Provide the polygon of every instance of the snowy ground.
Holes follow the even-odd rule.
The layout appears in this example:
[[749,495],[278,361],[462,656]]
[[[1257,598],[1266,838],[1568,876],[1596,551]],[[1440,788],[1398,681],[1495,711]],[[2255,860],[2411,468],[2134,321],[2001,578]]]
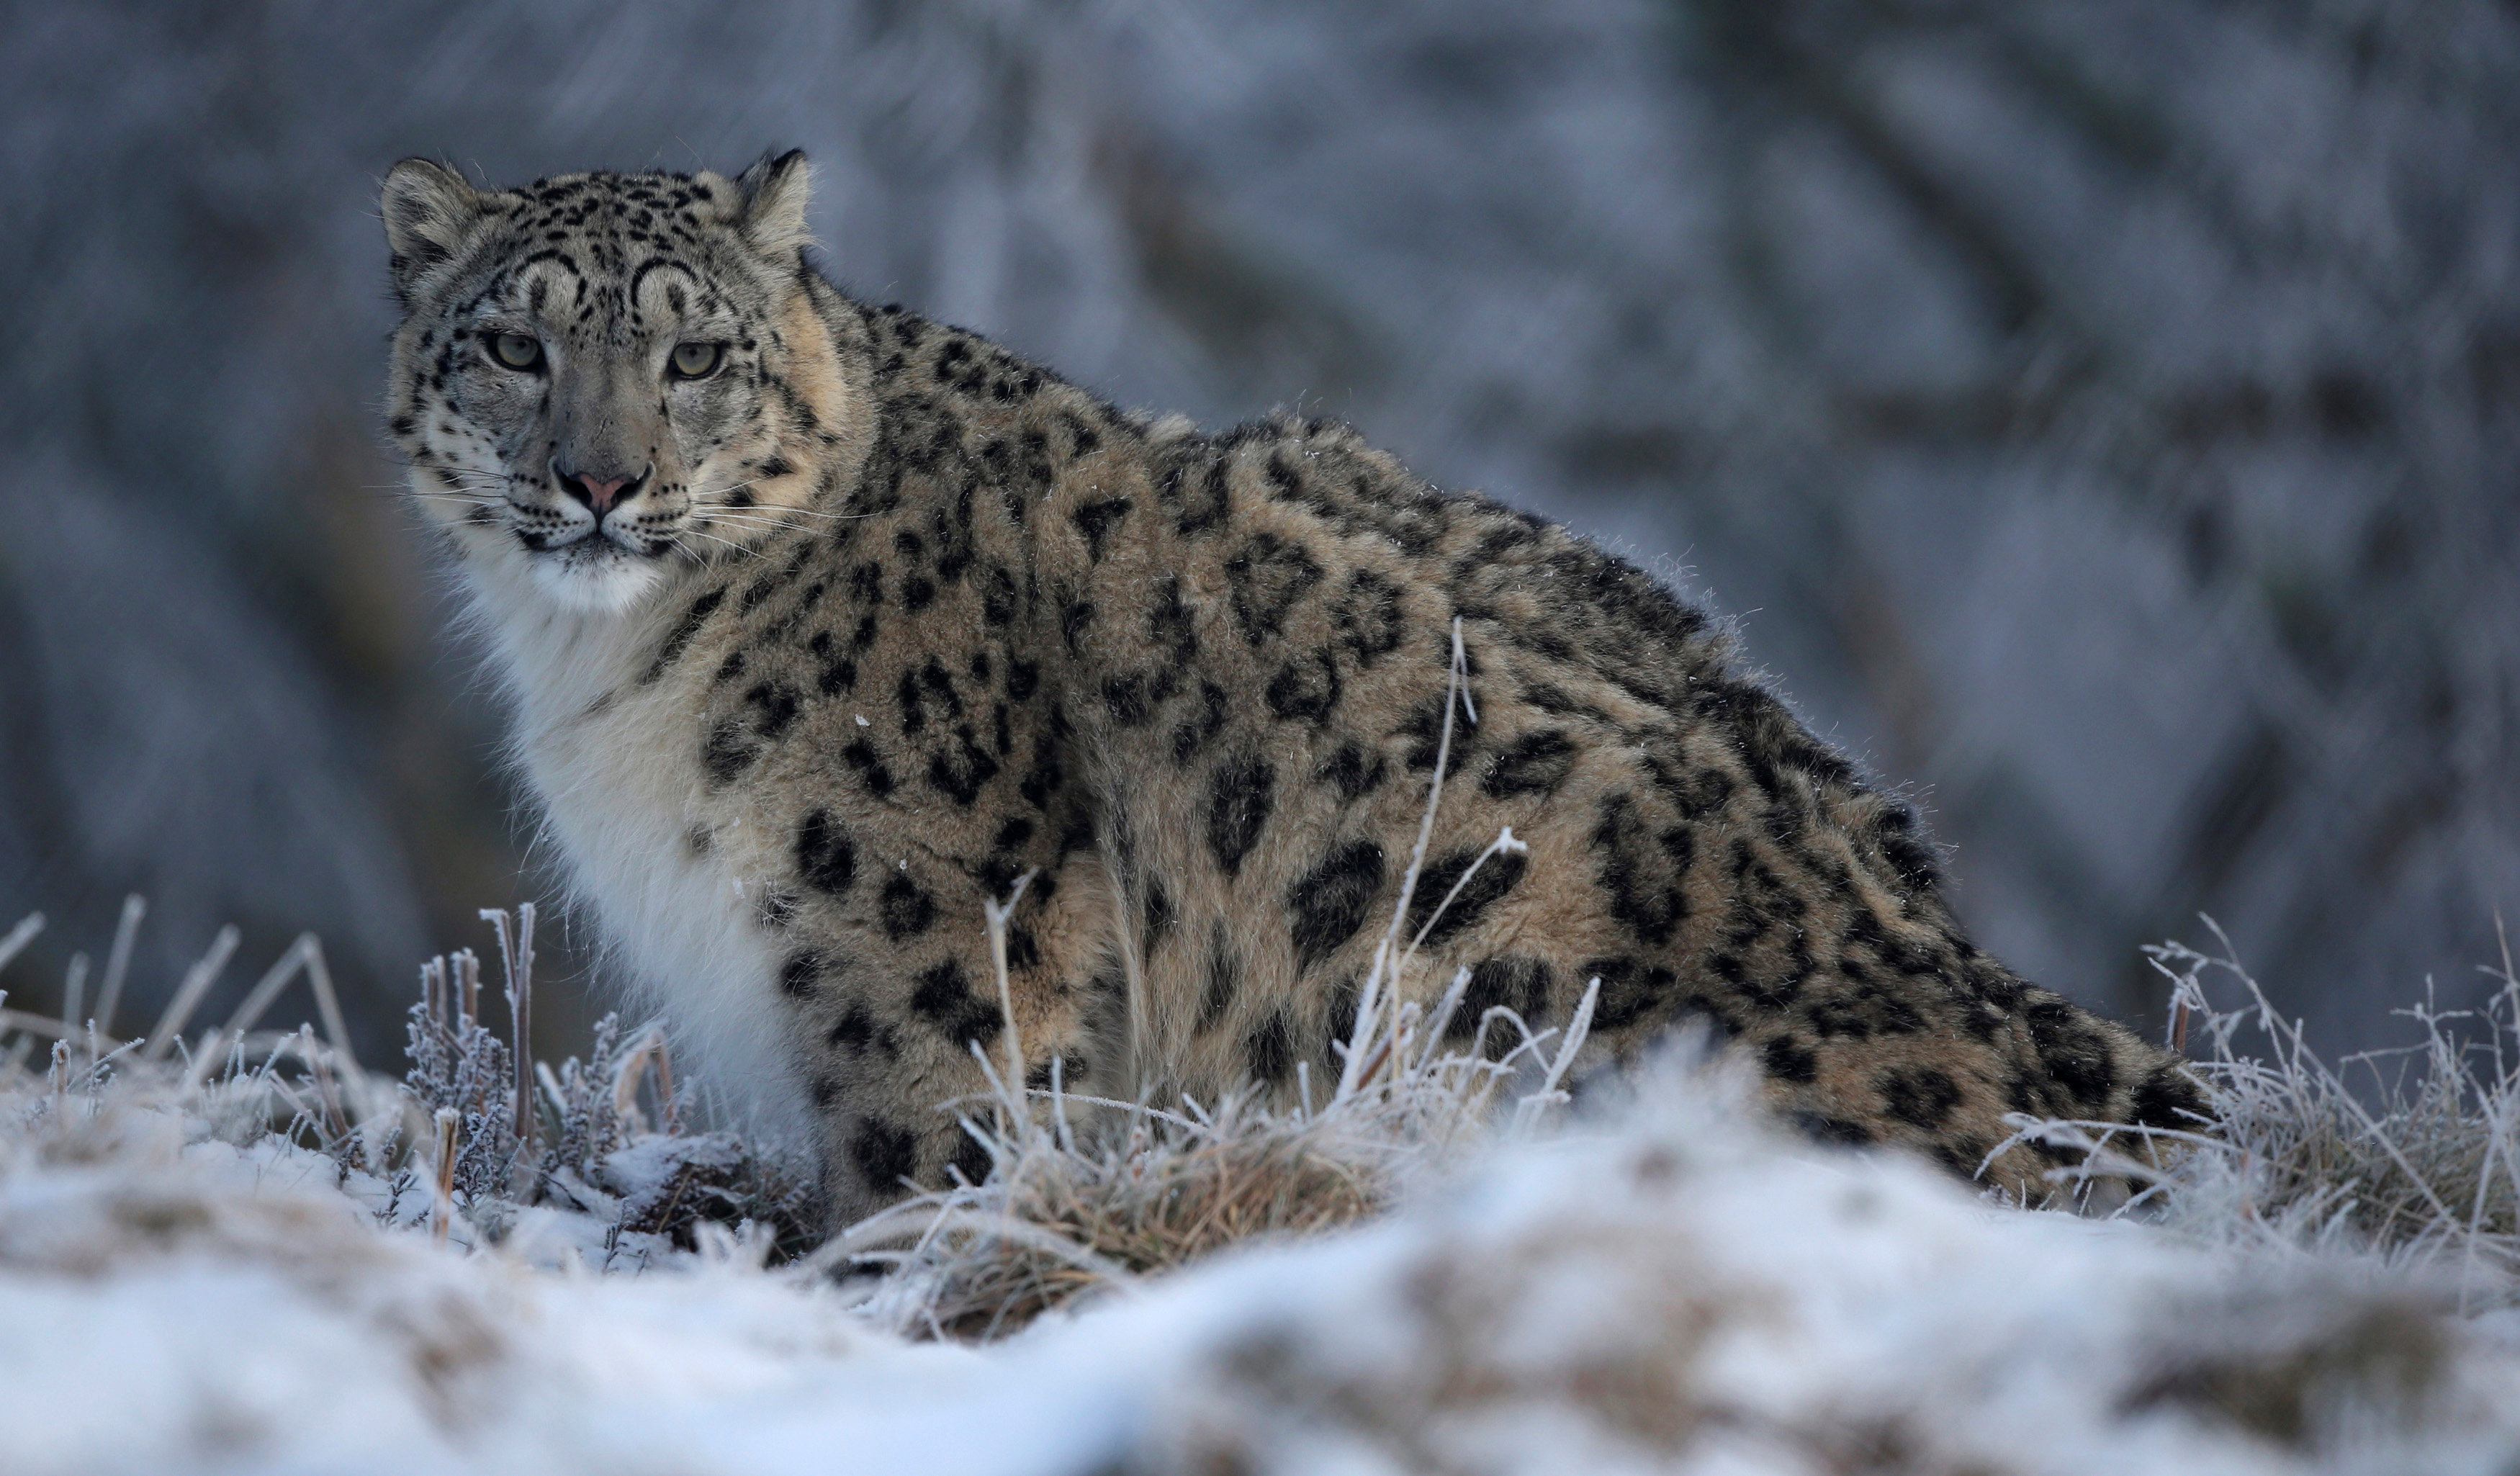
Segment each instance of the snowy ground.
[[[987,1348],[906,1340],[880,1330],[840,1287],[758,1266],[757,1247],[711,1234],[700,1252],[613,1257],[570,1216],[528,1220],[495,1249],[439,1241],[388,1185],[270,1139],[243,1150],[162,1108],[113,1105],[89,1129],[0,1157],[0,1465],[15,1473],[446,1471],[731,1472],[1708,1472],[2510,1471],[2520,1456],[2520,1324],[2503,1312],[2460,1314],[2456,1265],[2389,1269],[2367,1255],[2209,1245],[2158,1226],[2001,1209],[1917,1165],[1830,1154],[1773,1139],[1726,1104],[1723,1084],[1672,1078],[1625,1108],[1473,1156],[1374,1224],[1299,1243],[1243,1248],[1054,1316]],[[24,1095],[8,1103],[13,1125],[46,1108]]]

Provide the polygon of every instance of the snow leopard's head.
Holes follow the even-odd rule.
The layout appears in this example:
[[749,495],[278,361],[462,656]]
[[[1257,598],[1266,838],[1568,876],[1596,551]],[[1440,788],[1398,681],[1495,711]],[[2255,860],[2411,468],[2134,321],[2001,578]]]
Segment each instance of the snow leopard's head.
[[403,320],[394,339],[387,405],[390,432],[410,460],[412,489],[467,559],[512,568],[563,604],[583,608],[627,607],[677,562],[708,561],[802,518],[865,414],[852,402],[832,334],[814,302],[820,282],[802,259],[810,171],[800,152],[765,157],[735,180],[716,175],[574,173],[510,191],[480,192],[448,168],[418,158],[397,163],[385,180],[381,201]]

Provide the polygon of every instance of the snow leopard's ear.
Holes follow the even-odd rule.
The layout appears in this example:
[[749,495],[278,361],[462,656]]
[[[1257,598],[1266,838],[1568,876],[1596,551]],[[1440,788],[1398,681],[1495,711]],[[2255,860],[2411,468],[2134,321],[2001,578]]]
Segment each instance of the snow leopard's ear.
[[391,269],[396,290],[406,295],[420,277],[457,252],[487,213],[488,199],[453,170],[426,158],[408,157],[396,163],[385,178],[381,195],[382,216],[392,256]]
[[811,191],[811,166],[800,149],[765,155],[735,181],[741,199],[735,213],[735,224],[747,243],[766,255],[796,251],[811,243],[806,224],[806,209]]

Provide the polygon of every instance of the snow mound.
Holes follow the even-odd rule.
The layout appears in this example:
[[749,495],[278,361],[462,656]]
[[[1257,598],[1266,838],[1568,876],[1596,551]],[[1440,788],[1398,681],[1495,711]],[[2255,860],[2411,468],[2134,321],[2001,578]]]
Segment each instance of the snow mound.
[[702,1226],[697,1253],[665,1249],[612,1275],[560,1213],[521,1223],[492,1249],[433,1239],[378,1181],[270,1138],[241,1148],[159,1107],[126,1107],[108,1133],[58,1136],[0,1166],[0,1402],[11,1472],[1743,1472],[2507,1471],[2520,1454],[2520,1345],[2504,1316],[2459,1318],[2453,1285],[2369,1256],[2210,1244],[2133,1221],[2107,1223],[1991,1206],[1919,1164],[1828,1153],[1776,1138],[1740,1110],[1738,1084],[1674,1068],[1614,1113],[1475,1155],[1376,1223],[1296,1243],[1253,1245],[1108,1291],[985,1349],[902,1340],[866,1316],[864,1290],[762,1265],[766,1241]]

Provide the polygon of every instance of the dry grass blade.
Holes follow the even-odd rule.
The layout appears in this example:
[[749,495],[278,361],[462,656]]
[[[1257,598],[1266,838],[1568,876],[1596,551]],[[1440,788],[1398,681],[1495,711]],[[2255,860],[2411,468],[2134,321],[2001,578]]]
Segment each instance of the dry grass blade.
[[101,987],[94,1022],[100,1032],[112,1033],[115,1013],[126,979],[139,926],[147,912],[146,900],[134,892],[125,897]]
[[149,1033],[142,1053],[147,1059],[162,1059],[202,999],[223,972],[241,941],[241,932],[231,924],[220,929],[206,954],[190,969],[156,1026]]
[[0,966],[4,966],[42,931],[45,925],[44,915],[37,911],[24,917],[5,935],[0,935]]
[[505,992],[511,1010],[511,1040],[515,1065],[512,1109],[521,1151],[530,1155],[536,1135],[530,1033],[535,904],[530,901],[519,903],[513,925],[506,910],[484,909],[477,916],[492,923],[500,950],[506,982]]
[[222,1029],[223,1033],[241,1036],[256,1024],[288,984],[305,967],[313,951],[314,935],[303,932],[266,972],[233,1013]]
[[67,970],[64,989],[64,1006],[61,1020],[65,1037],[77,1030],[81,1022],[85,984],[89,970],[89,958],[83,951],[72,955]]

